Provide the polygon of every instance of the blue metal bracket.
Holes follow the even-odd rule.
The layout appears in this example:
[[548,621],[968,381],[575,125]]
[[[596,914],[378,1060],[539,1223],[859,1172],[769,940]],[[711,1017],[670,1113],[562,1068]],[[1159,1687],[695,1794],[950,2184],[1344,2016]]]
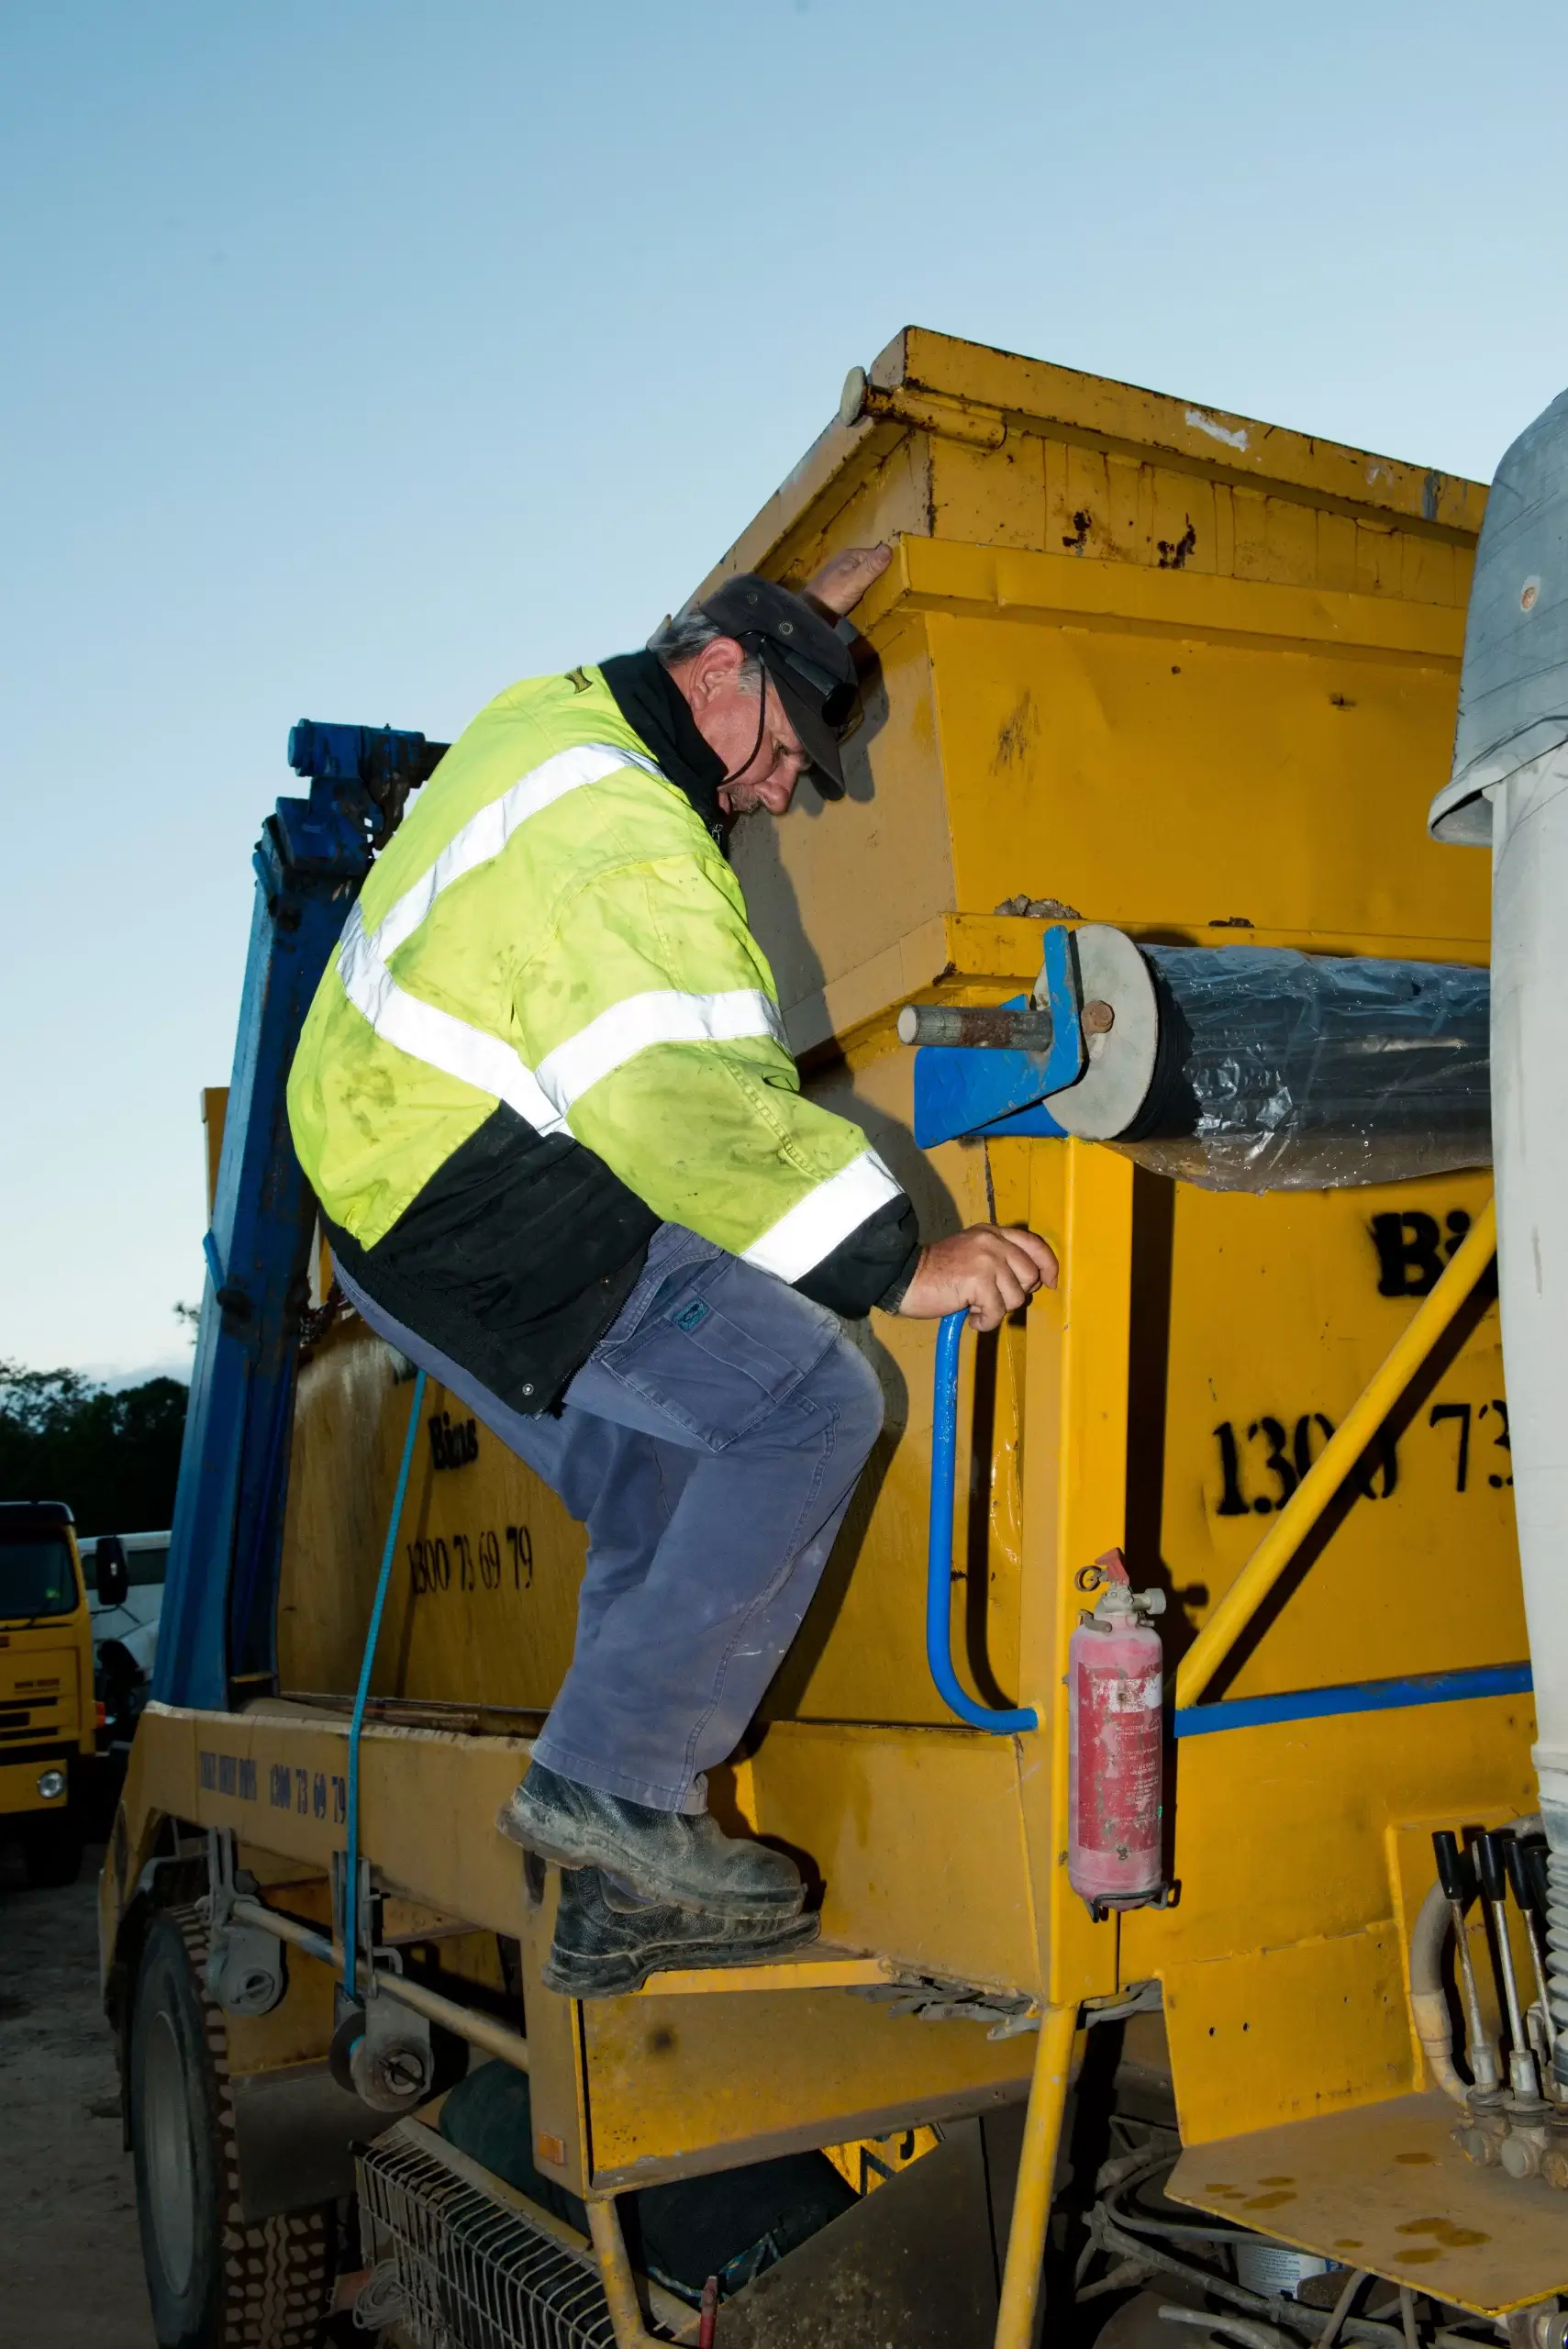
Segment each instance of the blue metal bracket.
[[[1043,932],[1043,976],[1053,1025],[1051,1050],[1044,1053],[968,1047],[928,1046],[917,1052],[914,1077],[915,1140],[925,1148],[973,1133],[1015,1133],[1061,1137],[1063,1131],[1040,1105],[1045,1098],[1079,1080],[1085,1056],[1081,1027],[1079,992],[1071,931],[1055,925]],[[1028,999],[1017,996],[1008,1008],[1020,1008]]]
[[218,1709],[272,1687],[275,1675],[275,1608],[299,1330],[315,1204],[292,1150],[284,1101],[288,1071],[306,1014],[378,845],[394,827],[408,792],[426,778],[443,748],[416,732],[303,724],[290,734],[290,764],[311,780],[308,796],[278,800],[252,858],[258,882],[211,1228],[203,1243],[207,1271],[175,1504],[153,1693],[172,1704]]
[[[928,1661],[937,1691],[952,1712],[970,1726],[1001,1735],[1038,1729],[1039,1714],[1033,1708],[1000,1710],[984,1708],[969,1696],[958,1681],[951,1653],[952,1531],[955,1493],[960,1351],[967,1313],[962,1310],[944,1317],[938,1329],[935,1367],[926,1623]],[[993,1057],[983,1051],[976,1057]]]

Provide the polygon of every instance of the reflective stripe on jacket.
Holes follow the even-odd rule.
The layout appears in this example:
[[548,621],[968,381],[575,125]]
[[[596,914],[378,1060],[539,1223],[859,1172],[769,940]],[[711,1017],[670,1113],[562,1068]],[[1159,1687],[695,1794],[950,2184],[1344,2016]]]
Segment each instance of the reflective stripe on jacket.
[[504,1102],[540,1135],[568,1134],[600,1158],[661,1219],[682,1224],[788,1283],[800,1281],[864,1221],[903,1196],[859,1128],[806,1099],[784,1040],[772,971],[749,929],[739,884],[684,791],[662,774],[595,668],[516,685],[489,706],[454,744],[373,868],[306,1022],[289,1081],[288,1108],[297,1153],[328,1219],[372,1251],[443,1165]]

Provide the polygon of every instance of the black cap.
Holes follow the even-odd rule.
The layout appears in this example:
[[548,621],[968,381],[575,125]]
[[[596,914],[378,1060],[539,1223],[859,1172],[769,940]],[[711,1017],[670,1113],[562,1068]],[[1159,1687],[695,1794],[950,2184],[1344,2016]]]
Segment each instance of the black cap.
[[761,659],[810,760],[818,790],[825,798],[839,799],[845,794],[840,746],[859,722],[862,715],[856,668],[846,636],[807,599],[758,574],[738,574],[717,590],[698,607],[707,618]]

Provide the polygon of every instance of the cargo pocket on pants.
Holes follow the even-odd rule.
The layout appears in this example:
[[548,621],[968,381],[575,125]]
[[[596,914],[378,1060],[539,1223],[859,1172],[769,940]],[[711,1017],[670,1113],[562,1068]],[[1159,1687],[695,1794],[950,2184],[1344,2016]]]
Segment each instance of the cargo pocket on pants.
[[840,1333],[835,1318],[768,1275],[728,1257],[703,1267],[656,1307],[624,1342],[603,1343],[594,1357],[598,1364],[710,1450],[722,1451],[752,1430],[784,1401],[835,1343]]

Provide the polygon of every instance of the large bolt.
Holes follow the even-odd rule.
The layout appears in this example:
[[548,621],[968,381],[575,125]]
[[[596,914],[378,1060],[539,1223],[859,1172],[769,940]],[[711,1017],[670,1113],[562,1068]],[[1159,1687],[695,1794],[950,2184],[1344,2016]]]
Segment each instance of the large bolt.
[[425,2052],[414,2043],[392,2041],[374,2050],[363,2037],[355,2043],[349,2061],[352,2084],[363,2101],[374,2110],[396,2112],[404,2110],[428,2094],[430,2068]]
[[1467,2158],[1479,2166],[1495,2166],[1498,2159],[1498,2143],[1494,2133],[1474,2125],[1458,2127],[1453,2132],[1455,2141]]
[[1541,2149],[1529,2136],[1515,2132],[1506,2138],[1500,2150],[1500,2162],[1507,2175],[1515,2179],[1523,2179],[1534,2176],[1539,2173],[1541,2163]]
[[1102,999],[1092,999],[1082,1006],[1081,1025],[1084,1034],[1101,1034],[1108,1032],[1115,1024],[1115,1010],[1113,1006]]

